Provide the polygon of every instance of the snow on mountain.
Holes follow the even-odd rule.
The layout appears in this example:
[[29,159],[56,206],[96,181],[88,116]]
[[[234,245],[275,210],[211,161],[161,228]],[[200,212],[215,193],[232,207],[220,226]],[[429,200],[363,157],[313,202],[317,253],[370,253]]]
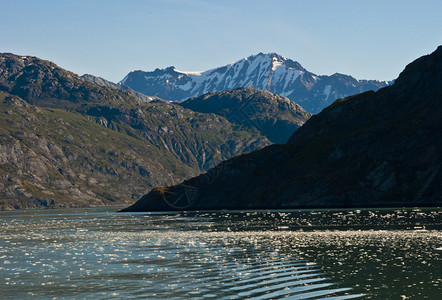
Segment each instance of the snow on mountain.
[[259,53],[230,64],[203,72],[185,72],[177,70],[174,66],[163,69],[157,69],[151,72],[137,71],[130,72],[120,83],[144,94],[174,101],[181,101],[211,92],[227,90],[245,86],[269,91],[286,97],[298,103],[305,109],[313,113],[317,113],[337,99],[372,89],[376,90],[389,84],[389,82],[372,80],[357,80],[349,75],[337,74],[329,76],[318,76],[306,70],[297,62],[274,53],[265,54]]

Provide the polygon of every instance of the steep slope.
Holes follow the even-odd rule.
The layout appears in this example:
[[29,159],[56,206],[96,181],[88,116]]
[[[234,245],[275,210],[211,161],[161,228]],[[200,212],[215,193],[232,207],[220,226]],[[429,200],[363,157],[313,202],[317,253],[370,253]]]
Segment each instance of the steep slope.
[[97,105],[84,110],[85,114],[98,118],[105,127],[129,133],[134,132],[155,145],[163,152],[169,152],[182,162],[199,171],[207,170],[223,160],[240,154],[263,148],[271,143],[264,137],[260,136],[258,132],[242,130],[223,117],[212,114],[199,113],[165,101],[152,101],[148,103],[143,103],[138,107],[113,107]]
[[261,150],[225,161],[205,174],[171,187],[154,189],[127,210],[149,210],[261,208],[398,206],[442,206],[442,45],[436,51],[415,61],[406,67],[393,86],[387,87],[375,92],[368,92],[339,100],[319,114],[313,117],[291,137],[287,145],[274,145]]
[[0,210],[9,209],[28,208],[110,205],[121,205],[139,197],[151,187],[159,184],[170,183],[196,172],[166,152],[161,153],[157,147],[138,136],[131,136],[108,129],[100,125],[96,121],[78,114],[58,109],[41,108],[27,103],[18,97],[0,91]]
[[193,97],[200,96],[207,93],[247,86],[268,91],[286,97],[302,106],[306,110],[312,113],[317,113],[337,99],[368,90],[376,90],[391,83],[373,80],[357,80],[349,75],[335,74],[331,76],[318,76],[306,70],[297,62],[273,53],[265,54],[259,53],[225,66],[202,72],[181,72],[172,67],[164,69],[157,69],[153,72],[135,71],[129,73],[120,83],[146,95],[156,96],[166,100],[181,101]]
[[250,130],[256,129],[263,136],[267,137],[271,142],[280,144],[285,143],[291,135],[311,117],[311,114],[307,112],[294,102],[284,97],[263,90],[259,90],[248,87],[245,87],[232,90],[211,93],[184,101],[181,105],[194,111],[205,113],[213,113],[224,117],[232,123],[248,128]]

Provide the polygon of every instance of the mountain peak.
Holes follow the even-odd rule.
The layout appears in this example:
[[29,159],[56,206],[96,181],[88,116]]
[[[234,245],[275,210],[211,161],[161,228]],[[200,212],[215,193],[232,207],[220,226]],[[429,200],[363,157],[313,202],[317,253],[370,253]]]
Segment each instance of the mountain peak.
[[266,54],[271,57],[272,57],[273,60],[287,61],[288,59],[285,57],[276,53],[273,52],[271,53]]
[[283,56],[276,53],[263,53],[261,52],[255,55],[251,55],[241,60],[235,62],[230,65],[232,65],[240,63],[245,60],[246,61],[252,61],[259,60],[263,62],[268,62],[268,61],[272,62],[273,61],[277,61],[283,63],[287,61],[290,61],[290,59],[288,59]]
[[265,57],[276,58],[280,60],[288,60],[285,57],[274,52],[265,53],[261,52],[260,52],[257,54],[248,56],[247,59],[258,57]]
[[400,74],[398,78],[395,81],[394,85],[400,89],[402,93],[408,93],[413,91],[414,89],[419,88],[423,85],[427,85],[440,84],[442,81],[442,46],[439,46],[434,52],[428,55],[423,56],[409,64],[405,68]]
[[189,98],[200,96],[212,92],[235,89],[235,88],[247,86],[262,90],[267,90],[273,93],[286,97],[299,104],[309,112],[317,113],[337,99],[368,90],[376,90],[389,84],[384,82],[370,81],[359,81],[350,76],[318,76],[306,70],[300,63],[273,52],[269,53],[261,52],[224,66],[201,72],[184,72],[171,67],[162,70],[158,69],[152,72],[129,73],[122,82],[137,91],[152,96],[174,101],[183,101]]

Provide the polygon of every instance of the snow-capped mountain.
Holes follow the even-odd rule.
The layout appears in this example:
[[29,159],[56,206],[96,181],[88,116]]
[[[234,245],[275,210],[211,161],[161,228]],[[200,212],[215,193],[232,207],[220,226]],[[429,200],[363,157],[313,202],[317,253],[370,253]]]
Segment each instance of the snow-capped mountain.
[[307,111],[317,113],[337,99],[369,90],[376,90],[390,84],[391,82],[372,80],[358,80],[350,76],[336,73],[330,76],[318,76],[306,70],[297,62],[274,53],[265,54],[260,53],[221,67],[202,72],[184,72],[171,67],[164,69],[157,69],[153,72],[135,71],[131,72],[120,82],[134,90],[150,96],[156,96],[168,100],[181,101],[211,92],[227,90],[245,86],[269,91],[286,97],[301,105]]

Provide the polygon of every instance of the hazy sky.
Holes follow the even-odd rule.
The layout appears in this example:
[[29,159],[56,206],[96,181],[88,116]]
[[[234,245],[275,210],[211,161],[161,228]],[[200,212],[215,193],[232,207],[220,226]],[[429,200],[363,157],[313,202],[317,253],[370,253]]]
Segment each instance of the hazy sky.
[[352,75],[359,79],[373,79],[388,80],[396,78],[407,64],[418,57],[433,52],[442,41],[442,0],[367,0],[275,0],[271,1],[255,0],[63,0],[0,0],[0,51],[35,56],[53,61],[62,67],[79,74],[89,73],[116,82],[120,80],[130,71],[138,69],[148,71],[173,65],[182,71],[202,71],[230,63],[259,52],[275,52],[299,62],[308,70],[319,75],[329,75],[337,72]]

